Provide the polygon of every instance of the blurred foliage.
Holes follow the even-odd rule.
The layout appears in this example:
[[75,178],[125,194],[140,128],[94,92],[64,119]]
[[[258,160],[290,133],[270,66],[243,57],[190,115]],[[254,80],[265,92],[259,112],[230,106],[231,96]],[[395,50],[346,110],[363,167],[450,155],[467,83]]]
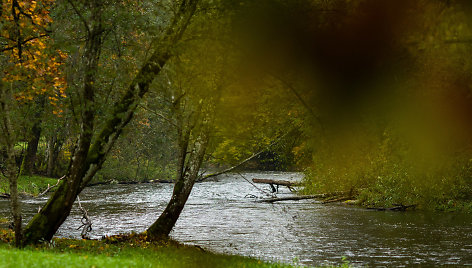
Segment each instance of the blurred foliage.
[[[305,183],[307,192],[350,191],[357,194],[360,201],[369,206],[392,206],[396,204],[417,204],[423,208],[444,210],[469,209],[472,198],[471,148],[472,142],[471,122],[472,62],[470,58],[472,44],[469,39],[472,35],[470,5],[465,1],[405,1],[385,2],[362,0],[358,1],[333,1],[331,8],[342,13],[340,21],[330,17],[312,15],[326,22],[315,30],[304,28],[313,35],[314,56],[308,61],[316,67],[318,89],[310,90],[309,106],[318,111],[320,126],[307,125],[303,128],[308,138],[303,149],[311,153],[311,164],[306,173]],[[320,135],[319,126],[324,130]]]

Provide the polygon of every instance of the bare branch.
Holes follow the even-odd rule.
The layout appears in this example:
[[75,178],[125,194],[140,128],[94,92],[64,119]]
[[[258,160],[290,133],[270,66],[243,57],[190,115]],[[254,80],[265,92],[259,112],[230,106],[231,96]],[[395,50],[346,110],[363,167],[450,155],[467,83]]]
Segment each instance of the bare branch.
[[232,171],[246,163],[261,154],[268,149],[277,143],[291,131],[288,131],[280,137],[273,142],[268,145],[261,150],[240,162],[236,165],[228,168],[219,172],[214,173],[206,175],[198,179],[197,182],[201,182],[209,178],[218,176]]
[[[37,36],[26,39],[21,42],[21,45],[23,45],[30,41],[44,37],[48,36],[48,34],[44,34]],[[10,50],[14,50],[12,49],[17,48],[17,44],[16,46],[8,47],[0,49],[1,53],[2,52]]]
[[79,196],[77,196],[78,206],[78,207],[81,211],[83,215],[81,221],[82,225],[77,228],[78,231],[81,228],[83,228],[81,232],[81,235],[82,239],[87,239],[87,233],[92,231],[92,222],[90,218],[86,209],[81,206],[81,204]]
[[84,26],[86,29],[88,34],[90,35],[90,31],[91,32],[87,22],[80,12],[79,11],[75,5],[74,5],[72,0],[67,0],[74,10],[76,14],[77,14],[84,25]]
[[57,180],[56,184],[51,186],[48,183],[48,188],[46,190],[36,196],[39,197],[44,196],[46,194],[53,188],[58,186],[61,181],[67,176],[65,175],[63,176]]
[[310,113],[318,122],[322,131],[323,133],[324,131],[324,129],[323,124],[321,119],[313,110],[301,96],[295,88],[288,82],[284,79],[280,77],[273,74],[270,74],[272,77],[278,80],[284,84],[295,96],[300,103],[304,106],[306,110],[310,112]]
[[149,112],[150,112],[155,115],[161,118],[165,121],[172,125],[173,126],[177,128],[179,128],[179,126],[174,122],[170,119],[161,114],[156,111],[142,105],[139,105],[139,107],[144,109]]

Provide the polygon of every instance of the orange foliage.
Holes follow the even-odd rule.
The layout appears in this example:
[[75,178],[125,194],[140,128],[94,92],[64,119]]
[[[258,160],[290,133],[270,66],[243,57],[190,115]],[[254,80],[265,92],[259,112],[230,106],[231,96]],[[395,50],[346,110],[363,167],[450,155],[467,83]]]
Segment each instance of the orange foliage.
[[54,113],[59,115],[62,111],[59,105],[59,100],[66,97],[66,83],[62,68],[67,54],[59,50],[53,49],[53,40],[49,37],[47,28],[52,22],[49,12],[54,3],[54,0],[31,1],[32,0],[3,0],[2,5],[1,21],[3,25],[0,33],[0,37],[5,44],[1,49],[3,54],[8,58],[7,66],[4,66],[3,71],[2,80],[12,85],[17,89],[15,92],[15,98],[19,101],[27,102],[33,100],[35,96],[42,95],[46,95],[51,105],[55,106]]

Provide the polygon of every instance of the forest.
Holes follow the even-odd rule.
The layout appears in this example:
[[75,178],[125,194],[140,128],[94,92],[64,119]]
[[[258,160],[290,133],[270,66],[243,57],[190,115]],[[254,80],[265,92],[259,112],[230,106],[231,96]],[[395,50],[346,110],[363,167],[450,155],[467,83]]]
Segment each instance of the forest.
[[[472,19],[472,2],[465,0],[259,0],[2,0],[0,7],[0,200],[8,208],[5,214],[0,203],[0,257],[17,249],[50,245],[78,206],[83,213],[83,239],[93,226],[81,197],[96,189],[113,189],[121,185],[132,191],[144,185],[169,185],[167,198],[151,214],[152,220],[136,233],[108,237],[108,242],[127,244],[110,249],[101,242],[113,256],[120,247],[171,244],[169,251],[184,251],[198,260],[202,268],[217,257],[223,266],[258,265],[256,260],[201,255],[171,239],[185,212],[194,209],[194,188],[211,193],[212,187],[232,176],[225,189],[232,188],[232,181],[243,178],[267,198],[278,198],[279,185],[268,192],[245,177],[248,173],[258,177],[281,175],[281,188],[289,176],[301,177],[295,182],[287,182],[290,189],[280,200],[304,200],[308,211],[318,209],[311,197],[355,210],[405,210],[442,216],[444,212],[466,215],[472,213]],[[57,241],[58,250],[80,247],[97,249],[87,240]],[[41,200],[38,211],[29,211],[30,200]],[[182,265],[169,260],[157,267]],[[472,260],[464,256],[461,265]],[[327,264],[350,265],[341,261]],[[361,266],[379,264],[360,262]],[[269,266],[286,264],[262,263]],[[141,262],[130,266],[145,266]]]

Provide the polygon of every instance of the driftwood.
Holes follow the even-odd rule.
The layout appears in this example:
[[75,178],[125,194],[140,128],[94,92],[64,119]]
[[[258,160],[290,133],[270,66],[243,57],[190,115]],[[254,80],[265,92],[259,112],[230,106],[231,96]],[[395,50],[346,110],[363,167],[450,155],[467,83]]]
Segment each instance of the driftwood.
[[110,180],[109,180],[102,182],[91,183],[86,186],[89,187],[90,187],[102,185],[116,184],[127,185],[139,184],[152,183],[174,183],[174,181],[173,180],[159,179],[153,180],[133,181],[117,181],[112,179]]
[[290,187],[299,185],[299,183],[287,181],[285,180],[279,180],[261,179],[254,178],[251,180],[255,183],[259,183],[268,184],[285,186]]
[[172,183],[176,182],[174,180],[159,179],[150,181],[152,183]]
[[416,204],[410,205],[394,204],[394,207],[387,208],[381,207],[368,207],[367,209],[371,210],[382,211],[405,211],[409,208],[416,208],[417,205]]
[[121,182],[117,182],[117,184],[128,185],[139,184],[143,182],[137,181],[119,181]]
[[307,199],[322,199],[332,197],[339,196],[347,194],[346,192],[334,192],[332,193],[327,193],[311,195],[301,195],[284,197],[276,198],[271,198],[258,200],[258,202],[264,202],[271,203],[281,201],[288,201],[293,200],[295,201]]
[[0,198],[9,199],[10,198],[10,194],[6,193],[0,193]]
[[264,202],[271,203],[281,201],[288,201],[293,200],[297,201],[299,200],[310,199],[325,198],[326,196],[326,194],[319,194],[315,195],[308,195],[294,196],[275,198],[265,199],[257,200],[260,202]]
[[111,184],[114,180],[111,179],[103,182],[90,183],[86,185],[88,186],[86,187],[91,187],[101,185],[106,185]]
[[292,187],[295,186],[299,185],[299,183],[287,181],[285,180],[278,180],[264,179],[260,179],[254,178],[251,180],[255,183],[265,184],[269,184],[273,193],[278,192],[279,185],[280,186],[286,186],[292,193],[293,191]]
[[350,199],[350,197],[339,197],[341,198],[336,198],[327,200],[322,202],[322,204],[325,204],[332,203],[345,201]]
[[78,230],[81,228],[82,228],[81,235],[82,239],[88,239],[87,233],[92,231],[92,222],[88,215],[88,213],[81,205],[80,199],[77,195],[78,207],[81,211],[83,215],[81,221],[82,225],[76,229]]

